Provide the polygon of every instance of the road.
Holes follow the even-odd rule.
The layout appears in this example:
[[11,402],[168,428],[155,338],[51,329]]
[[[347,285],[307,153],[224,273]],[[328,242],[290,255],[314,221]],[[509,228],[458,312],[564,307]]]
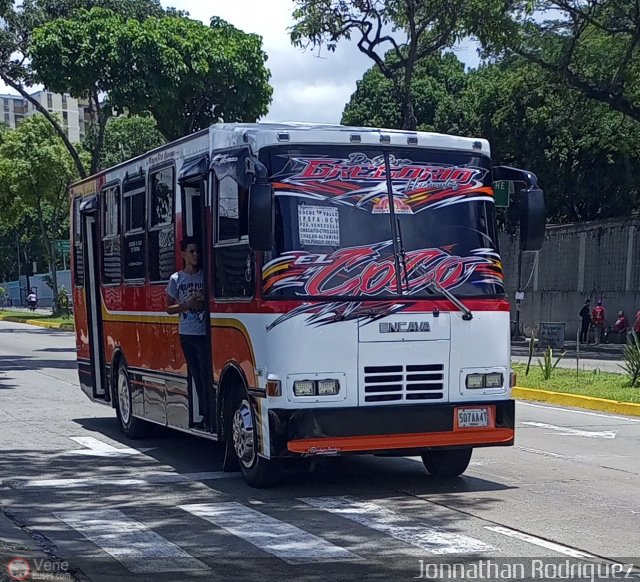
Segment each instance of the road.
[[[221,473],[222,452],[216,444],[164,430],[143,441],[129,441],[119,432],[112,409],[89,402],[77,385],[72,334],[0,321],[0,558],[27,557],[31,568],[59,568],[58,579],[155,581],[214,580],[401,580],[434,578],[451,579],[443,566],[522,568],[525,579],[551,578],[566,561],[600,565],[611,574],[620,563],[640,563],[640,418],[630,418],[519,402],[516,447],[475,450],[471,466],[463,478],[439,481],[429,479],[417,458],[355,457],[325,460],[307,472],[293,472],[285,485],[273,490],[253,490],[237,474]],[[506,579],[505,570],[489,572],[487,579]]]

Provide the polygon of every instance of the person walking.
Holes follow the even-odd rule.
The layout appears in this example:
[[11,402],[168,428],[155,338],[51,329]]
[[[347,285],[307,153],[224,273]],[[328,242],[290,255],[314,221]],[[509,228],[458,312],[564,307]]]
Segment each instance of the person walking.
[[192,238],[187,238],[180,242],[185,265],[183,270],[177,272],[172,275],[166,288],[167,304],[166,310],[168,314],[179,314],[179,333],[180,343],[187,363],[188,373],[195,385],[199,406],[199,411],[203,418],[194,426],[207,431],[211,429],[211,425],[208,389],[209,383],[207,344],[206,340],[207,325],[204,296],[204,274],[199,265],[200,251],[198,243]]
[[581,320],[581,325],[579,338],[581,343],[588,343],[589,330],[591,323],[591,317],[590,298],[585,299],[584,304],[579,313]]
[[593,310],[592,315],[592,321],[594,326],[595,332],[595,344],[597,345],[601,343],[606,323],[606,319],[604,307],[602,305],[602,300],[598,300],[596,306]]

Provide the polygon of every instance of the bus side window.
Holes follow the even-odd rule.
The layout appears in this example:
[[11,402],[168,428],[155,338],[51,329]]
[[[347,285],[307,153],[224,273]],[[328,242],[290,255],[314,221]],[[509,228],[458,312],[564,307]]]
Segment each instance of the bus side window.
[[217,183],[217,194],[216,225],[214,242],[214,296],[218,298],[227,299],[235,298],[246,299],[253,297],[255,288],[255,274],[253,254],[249,248],[248,239],[248,191],[240,187],[237,182],[230,177],[226,177]]
[[146,270],[146,258],[145,208],[146,195],[145,186],[145,177],[134,177],[124,182],[123,187],[123,220],[124,242],[124,264],[123,268],[125,281],[140,282],[145,280]]
[[119,185],[115,185],[104,189],[102,193],[102,232],[103,236],[102,241],[102,281],[104,285],[118,285],[121,283],[122,271],[122,261],[120,227],[120,208],[121,202]]
[[84,287],[84,261],[83,248],[82,225],[82,218],[80,212],[80,204],[82,200],[79,196],[73,200],[73,221],[74,225],[73,232],[73,237],[74,253],[73,257],[74,263],[74,285],[77,287]]
[[175,184],[175,171],[173,167],[166,167],[150,174],[150,209],[148,239],[149,281],[154,282],[167,282],[175,270]]

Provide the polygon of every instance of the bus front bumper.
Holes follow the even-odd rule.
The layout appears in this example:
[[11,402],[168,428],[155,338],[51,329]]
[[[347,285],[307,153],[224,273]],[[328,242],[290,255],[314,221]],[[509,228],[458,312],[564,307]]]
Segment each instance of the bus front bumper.
[[[271,457],[350,454],[355,453],[383,453],[408,454],[433,449],[497,446],[510,446],[514,443],[515,405],[513,400],[461,403],[452,404],[337,408],[323,409],[269,409]],[[486,426],[460,426],[461,418],[468,418],[459,413],[458,408],[471,415],[471,425],[481,415],[487,415]]]

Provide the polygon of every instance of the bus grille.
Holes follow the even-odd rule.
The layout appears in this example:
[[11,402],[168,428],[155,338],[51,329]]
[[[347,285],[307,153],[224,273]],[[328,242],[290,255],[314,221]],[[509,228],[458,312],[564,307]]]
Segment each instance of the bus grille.
[[420,401],[439,400],[444,398],[444,364],[417,364],[409,365],[364,366],[364,389],[365,395],[364,399],[366,403],[400,401]]

